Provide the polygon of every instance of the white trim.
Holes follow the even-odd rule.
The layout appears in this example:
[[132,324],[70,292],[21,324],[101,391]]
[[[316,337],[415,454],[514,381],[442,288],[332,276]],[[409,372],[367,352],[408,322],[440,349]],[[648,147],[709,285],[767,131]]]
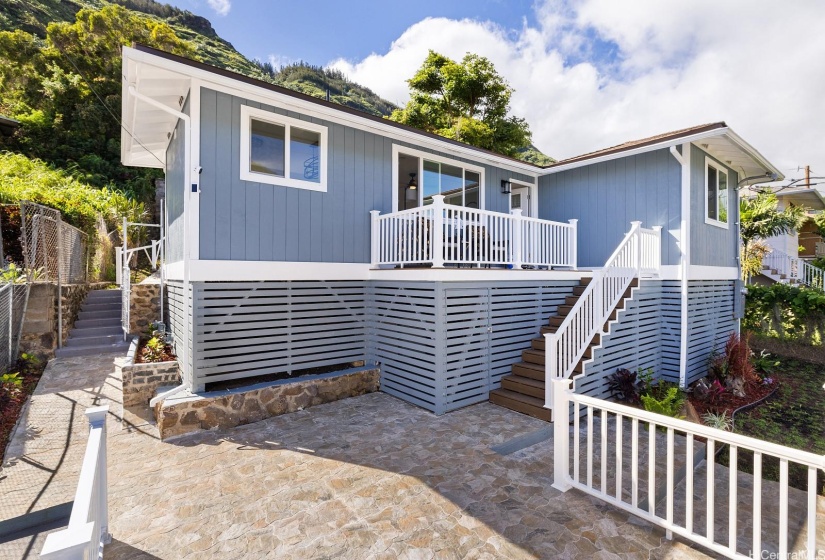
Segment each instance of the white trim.
[[[281,115],[273,112],[242,105],[240,119],[240,179],[246,181],[323,192],[327,192],[328,130],[326,126]],[[285,177],[280,177],[264,173],[254,172],[249,169],[251,136],[250,125],[252,119],[282,126],[284,127],[284,169]],[[291,143],[291,127],[300,128],[318,133],[320,137],[319,153],[320,157],[320,181],[316,183],[309,181],[291,178],[291,159],[290,155]]]
[[400,182],[398,163],[399,153],[419,158],[418,179],[418,205],[422,205],[423,191],[423,164],[425,159],[434,162],[459,167],[467,171],[479,173],[479,209],[484,210],[486,206],[486,176],[484,167],[445,157],[416,149],[393,143],[392,148],[392,157],[393,189],[392,194],[393,212],[399,211],[398,189]]
[[[731,198],[730,193],[731,188],[730,181],[730,174],[727,168],[719,163],[714,159],[707,155],[705,156],[704,177],[704,208],[705,206],[704,219],[705,223],[723,229],[729,229],[730,207]],[[719,214],[718,201],[718,195],[719,173],[725,174],[726,180],[726,189],[727,193],[726,202],[728,206],[726,210],[728,217],[728,222],[724,222],[720,220],[709,217],[708,197],[709,193],[708,175],[708,171],[710,167],[714,168],[717,174],[717,181],[715,198],[717,199],[717,214]]]
[[[519,188],[526,187],[529,193],[529,217],[538,218],[538,207],[537,184],[525,182],[525,181],[513,178],[506,179],[512,184],[518,185]],[[508,195],[508,209],[512,213],[511,201],[509,197],[513,195]]]
[[182,75],[199,78],[203,81],[204,87],[284,109],[297,111],[304,114],[397,140],[409,142],[443,152],[487,162],[502,168],[536,177],[542,170],[531,164],[515,161],[495,154],[482,152],[475,149],[428,137],[414,131],[408,130],[311,102],[244,82],[128,47],[123,47],[122,54],[124,63],[129,60],[166,70],[177,72]]
[[[680,255],[679,273],[680,287],[680,353],[679,366],[680,386],[684,388],[687,382],[689,323],[688,319],[689,311],[689,289],[691,249],[690,237],[691,201],[691,157],[692,143],[684,143],[680,154],[675,145],[670,147],[670,152],[679,163],[681,167],[681,182],[680,189],[681,197],[679,241]],[[662,267],[662,274],[665,274],[665,269],[670,267]]]
[[[722,267],[698,265],[691,265],[688,269],[687,280],[736,280],[739,276],[737,267]],[[681,265],[665,265],[661,267],[659,274],[659,279],[664,280],[682,280],[682,269]]]
[[191,185],[186,184],[186,195],[189,199],[189,226],[187,234],[188,254],[189,259],[199,259],[199,240],[200,218],[199,210],[200,186],[200,118],[201,114],[200,105],[201,97],[200,80],[194,79],[190,86],[189,99],[189,112],[191,119],[191,126],[190,149],[191,153],[190,160],[192,168],[192,182],[197,184],[197,192],[193,192]]
[[[572,280],[592,275],[592,271],[483,269],[451,268],[435,269],[431,268],[371,269],[370,263],[290,262],[213,260],[193,260],[188,263],[190,270],[189,282],[220,281],[246,281],[327,280],[374,280],[471,282],[488,281]],[[166,272],[168,280],[177,280],[182,268],[182,262],[166,264]]]
[[175,281],[182,281],[184,277],[183,270],[184,266],[182,261],[177,261],[173,263],[167,263],[163,265],[163,270],[164,276],[166,280]]

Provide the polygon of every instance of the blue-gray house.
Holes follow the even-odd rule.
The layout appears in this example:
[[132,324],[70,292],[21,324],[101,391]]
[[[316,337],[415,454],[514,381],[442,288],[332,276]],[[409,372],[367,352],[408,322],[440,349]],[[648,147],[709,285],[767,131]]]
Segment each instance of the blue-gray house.
[[548,376],[574,377],[576,391],[604,396],[604,377],[619,368],[652,368],[659,376],[686,384],[705,374],[706,357],[737,329],[742,307],[738,278],[738,187],[780,172],[723,122],[685,129],[539,167],[174,55],[140,46],[123,50],[123,120],[122,163],[164,169],[166,176],[166,262],[162,270],[169,293],[170,321],[187,389],[199,393],[224,382],[335,367],[381,366],[381,390],[439,414],[486,399],[549,420],[545,382]]

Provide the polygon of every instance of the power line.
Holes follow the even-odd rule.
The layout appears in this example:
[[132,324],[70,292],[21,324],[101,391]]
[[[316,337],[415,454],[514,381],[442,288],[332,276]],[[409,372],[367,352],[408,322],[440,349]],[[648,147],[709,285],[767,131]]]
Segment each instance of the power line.
[[97,92],[83,73],[79,69],[73,60],[64,52],[58,47],[57,48],[58,52],[67,60],[86,84],[87,86],[101,104],[120,127],[141,147],[154,157],[161,165],[165,167],[165,163],[161,160],[138,139],[132,132],[127,129],[120,119],[108,106]]

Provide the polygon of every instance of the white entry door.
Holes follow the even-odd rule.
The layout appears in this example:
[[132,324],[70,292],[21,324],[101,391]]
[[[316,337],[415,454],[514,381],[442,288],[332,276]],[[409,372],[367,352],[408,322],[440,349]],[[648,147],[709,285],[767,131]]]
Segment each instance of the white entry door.
[[525,186],[521,187],[513,185],[510,197],[510,210],[521,209],[523,216],[530,216],[531,201],[530,196],[531,189]]

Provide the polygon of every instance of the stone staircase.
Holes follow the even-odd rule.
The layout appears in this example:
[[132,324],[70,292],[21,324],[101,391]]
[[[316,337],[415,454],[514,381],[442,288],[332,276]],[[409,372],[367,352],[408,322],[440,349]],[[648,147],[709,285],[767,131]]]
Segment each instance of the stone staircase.
[[88,293],[64,347],[55,351],[55,357],[69,357],[93,355],[114,352],[127,352],[130,343],[123,340],[123,332],[121,326],[121,292],[117,290],[93,290]]
[[[531,348],[524,350],[522,354],[522,361],[512,366],[512,373],[501,378],[501,388],[490,391],[490,401],[494,404],[550,422],[551,418],[551,410],[544,408],[545,398],[545,333],[555,333],[573,308],[592,278],[580,278],[580,285],[575,287],[571,296],[567,296],[564,304],[559,306],[555,315],[550,318],[547,326],[542,327],[539,336],[531,341]],[[584,362],[593,357],[593,349],[601,344],[601,335],[596,333],[574,370],[574,375],[584,373]],[[620,302],[609,316],[608,322],[616,319],[619,311],[623,310],[626,299],[632,294],[632,290],[640,284],[637,277],[631,283]]]

